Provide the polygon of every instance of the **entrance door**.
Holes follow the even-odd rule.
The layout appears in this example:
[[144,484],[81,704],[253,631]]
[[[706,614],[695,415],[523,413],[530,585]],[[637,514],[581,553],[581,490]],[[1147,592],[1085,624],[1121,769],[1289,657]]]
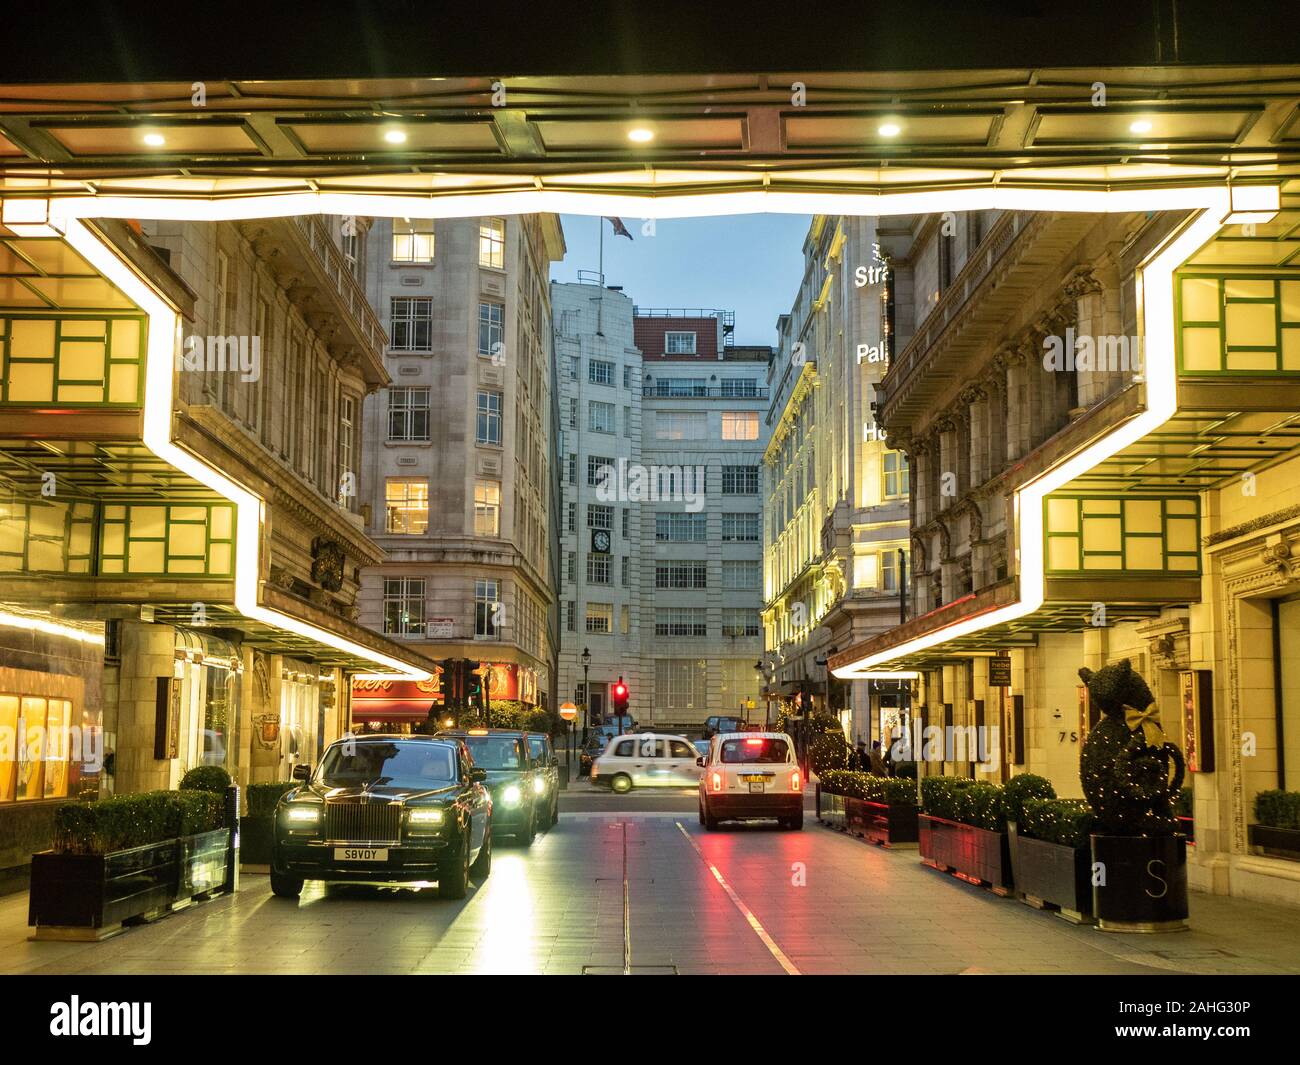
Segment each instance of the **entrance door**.
[[1275,602],[1275,675],[1278,680],[1277,738],[1278,766],[1276,788],[1294,790],[1300,783],[1300,598]]

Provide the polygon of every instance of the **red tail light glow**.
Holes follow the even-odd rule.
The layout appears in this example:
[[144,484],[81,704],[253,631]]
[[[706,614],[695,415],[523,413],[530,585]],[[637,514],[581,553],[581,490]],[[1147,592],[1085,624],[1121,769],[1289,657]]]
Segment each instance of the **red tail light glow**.
[[723,774],[717,770],[711,773],[711,790],[715,792],[721,792],[723,789]]
[[801,791],[801,779],[799,770],[795,769],[791,774],[791,790],[795,792]]

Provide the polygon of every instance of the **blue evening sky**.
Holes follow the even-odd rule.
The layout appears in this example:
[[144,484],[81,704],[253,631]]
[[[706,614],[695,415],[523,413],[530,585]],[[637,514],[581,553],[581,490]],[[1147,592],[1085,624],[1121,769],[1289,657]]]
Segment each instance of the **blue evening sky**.
[[[645,307],[714,308],[736,311],[735,343],[775,345],[775,319],[790,309],[803,273],[802,244],[811,220],[807,215],[764,214],[657,220],[654,237],[642,235],[643,220],[629,216],[621,219],[634,239],[614,236],[611,224],[604,220],[604,269],[607,285],[621,285],[635,304]],[[552,279],[564,282],[577,281],[579,270],[598,271],[598,218],[589,216],[562,215],[567,252],[564,261],[552,265]]]

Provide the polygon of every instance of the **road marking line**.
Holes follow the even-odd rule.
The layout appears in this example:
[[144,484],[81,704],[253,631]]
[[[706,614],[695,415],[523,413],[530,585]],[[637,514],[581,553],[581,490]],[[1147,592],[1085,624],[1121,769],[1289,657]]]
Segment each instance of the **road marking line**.
[[623,975],[629,975],[631,968],[630,911],[628,868],[627,835],[627,824],[625,821],[622,825],[623,899]]
[[703,853],[700,847],[687,831],[681,822],[677,820],[676,826],[707,867],[756,934],[788,975],[801,975],[800,972],[770,936],[754,914],[741,899],[718,869]]

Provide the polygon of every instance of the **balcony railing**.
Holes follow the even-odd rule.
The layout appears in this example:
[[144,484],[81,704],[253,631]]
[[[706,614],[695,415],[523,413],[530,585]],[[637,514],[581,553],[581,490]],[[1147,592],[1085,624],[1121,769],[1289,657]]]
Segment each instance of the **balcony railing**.
[[760,386],[744,391],[736,391],[717,386],[686,387],[654,384],[643,386],[643,396],[649,398],[697,398],[751,400],[768,400],[770,389],[766,386]]

